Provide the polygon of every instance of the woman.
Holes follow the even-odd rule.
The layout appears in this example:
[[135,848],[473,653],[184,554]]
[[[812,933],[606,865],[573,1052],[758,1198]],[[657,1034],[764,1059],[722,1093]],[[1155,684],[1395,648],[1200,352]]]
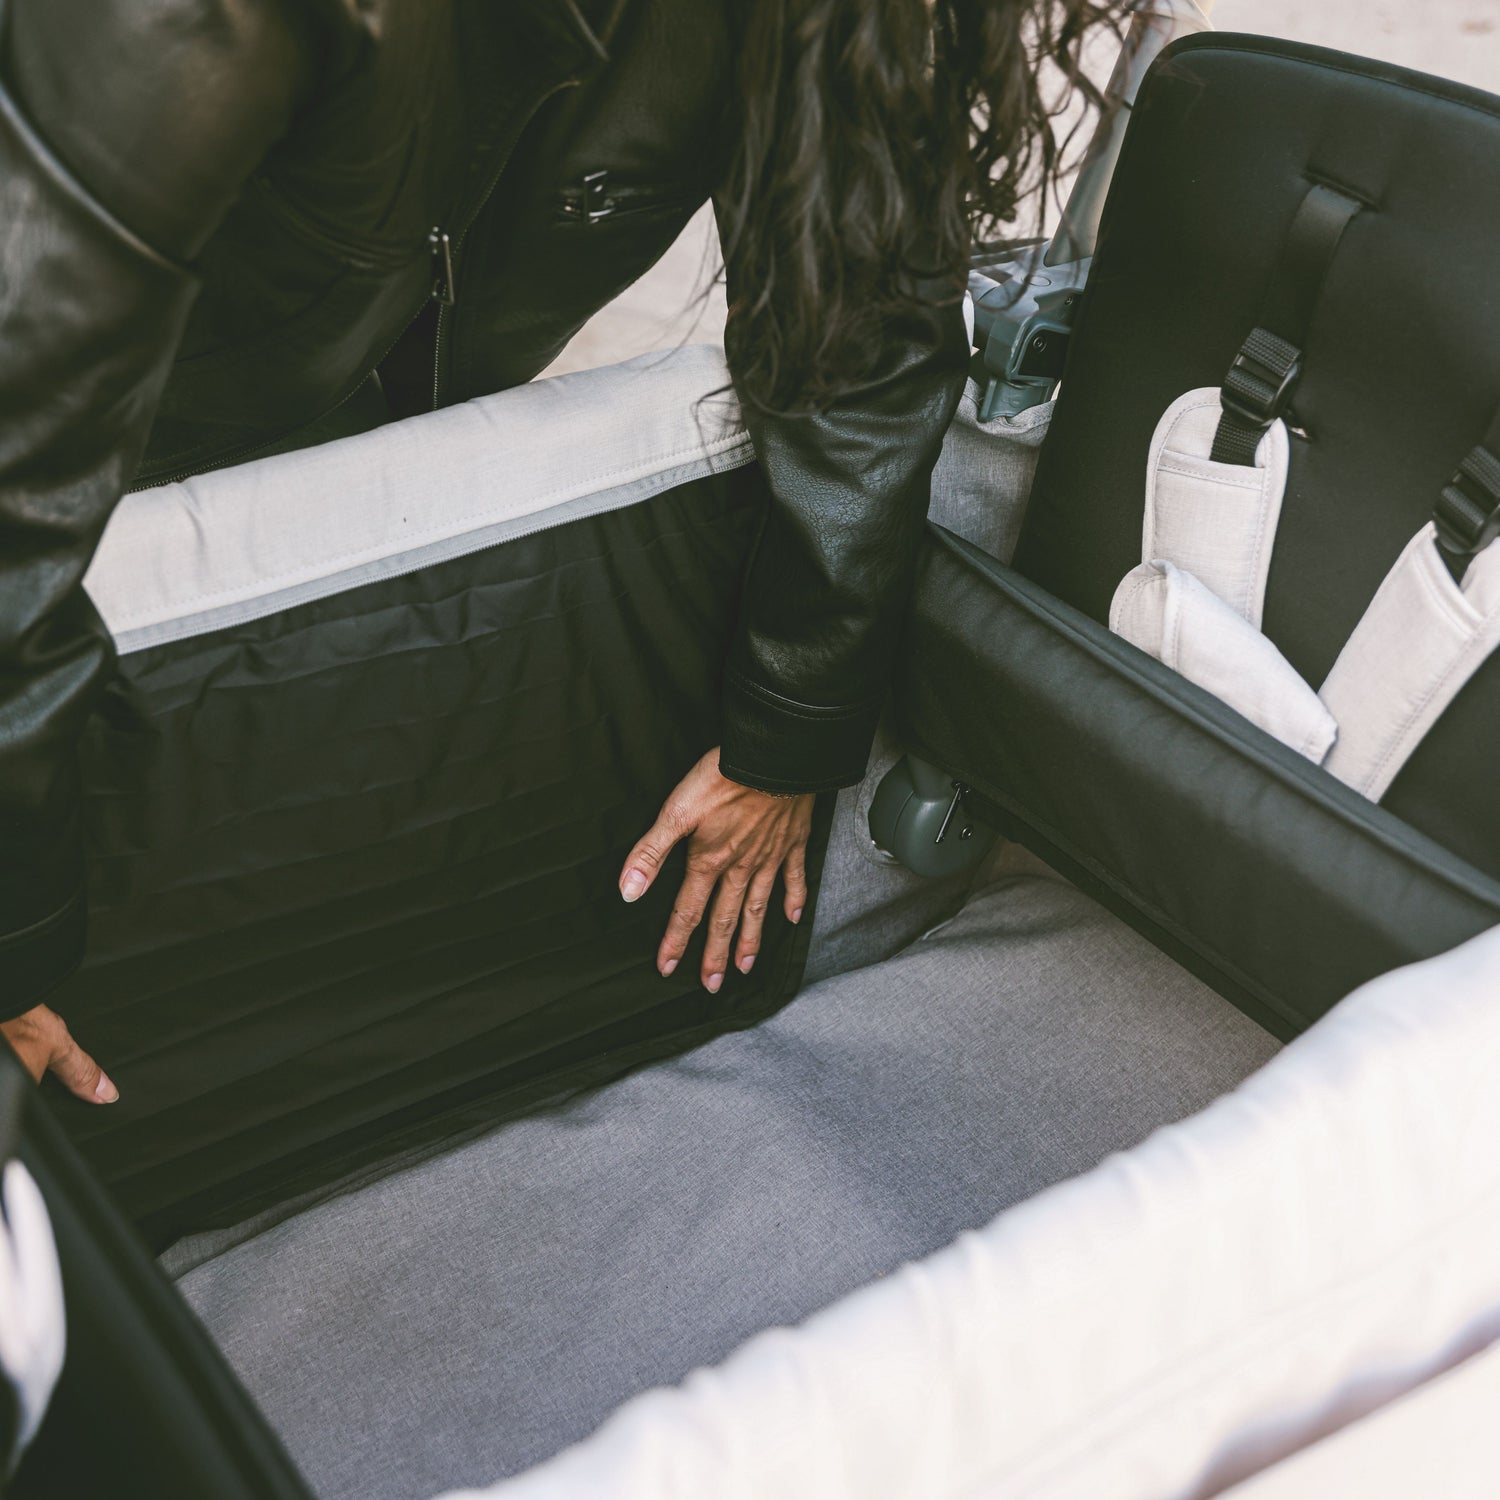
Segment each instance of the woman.
[[731,961],[749,970],[778,876],[790,920],[801,918],[812,793],[859,779],[879,711],[933,465],[969,363],[959,308],[971,225],[1012,218],[1021,191],[1051,176],[1055,153],[1036,68],[1048,60],[1079,88],[1078,49],[1088,27],[1121,7],[1081,0],[208,0],[11,0],[0,7],[0,604],[0,1019],[34,1077],[51,1068],[79,1098],[110,1103],[118,1092],[43,999],[80,959],[84,937],[75,745],[112,655],[80,580],[122,490],[330,438],[531,379],[592,313],[656,260],[705,197],[716,196],[730,284],[730,364],[772,498],[725,671],[721,743],[690,770],[621,870],[621,897],[638,899],[679,840],[690,839],[688,870],[657,960],[670,974],[705,916],[710,924],[700,978],[716,992]]

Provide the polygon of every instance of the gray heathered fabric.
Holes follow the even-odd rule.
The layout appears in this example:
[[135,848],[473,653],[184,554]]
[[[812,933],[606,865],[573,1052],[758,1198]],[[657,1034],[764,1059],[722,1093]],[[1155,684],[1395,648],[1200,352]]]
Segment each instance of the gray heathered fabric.
[[628,1396],[719,1358],[760,1328],[797,1319],[1211,1100],[1271,1056],[1273,1040],[1091,902],[1012,849],[993,880],[955,917],[885,963],[815,985],[777,1017],[543,1115],[504,1126],[447,1154],[315,1207],[187,1273],[180,1285],[325,1500],[410,1500],[515,1472],[585,1434]]

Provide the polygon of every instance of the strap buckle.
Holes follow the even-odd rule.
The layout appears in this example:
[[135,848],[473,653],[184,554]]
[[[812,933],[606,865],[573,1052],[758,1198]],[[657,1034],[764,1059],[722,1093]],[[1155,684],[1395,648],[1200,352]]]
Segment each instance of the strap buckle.
[[1302,354],[1295,346],[1262,328],[1255,328],[1237,353],[1221,388],[1221,403],[1226,413],[1239,425],[1262,433],[1287,410],[1291,394],[1302,373]]
[[1482,551],[1500,535],[1500,459],[1481,444],[1468,455],[1440,494],[1432,513],[1439,543],[1447,552],[1461,556],[1472,556]]

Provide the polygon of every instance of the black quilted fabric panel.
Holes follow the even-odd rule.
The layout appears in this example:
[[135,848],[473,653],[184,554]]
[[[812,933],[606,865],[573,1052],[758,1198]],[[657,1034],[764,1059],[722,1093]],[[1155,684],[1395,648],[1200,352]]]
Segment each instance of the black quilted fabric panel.
[[652,961],[677,882],[672,868],[637,907],[622,904],[614,883],[621,862],[679,776],[716,739],[717,685],[744,558],[764,507],[757,469],[697,480],[648,501],[215,634],[131,655],[85,746],[91,835],[92,934],[88,964],[54,1002],[121,1088],[121,1103],[104,1110],[54,1100],[85,1157],[153,1239],[236,1218],[394,1151],[519,1110],[765,1014],[794,992],[811,917],[795,930],[778,917],[753,976],[732,975],[717,999],[699,989],[692,956],[665,982]]

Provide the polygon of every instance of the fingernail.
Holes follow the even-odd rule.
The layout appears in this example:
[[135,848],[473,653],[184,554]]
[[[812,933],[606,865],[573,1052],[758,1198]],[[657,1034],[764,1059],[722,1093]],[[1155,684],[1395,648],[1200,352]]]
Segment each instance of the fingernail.
[[712,994],[716,994],[723,984],[724,976],[722,973],[717,973],[710,976],[706,983],[707,990]]
[[756,954],[749,954],[741,960],[739,967],[741,972],[747,974],[750,972],[755,962]]
[[661,968],[660,972],[663,977],[670,977],[674,972],[678,966],[678,959],[668,959]]
[[118,1090],[107,1076],[102,1073],[94,1091],[94,1097],[99,1103],[106,1104],[116,1102],[119,1097]]
[[800,922],[802,918],[804,909],[799,906],[792,914],[791,920],[795,924]]
[[640,871],[632,869],[626,873],[621,886],[621,894],[627,903],[637,901],[647,888],[647,879]]

